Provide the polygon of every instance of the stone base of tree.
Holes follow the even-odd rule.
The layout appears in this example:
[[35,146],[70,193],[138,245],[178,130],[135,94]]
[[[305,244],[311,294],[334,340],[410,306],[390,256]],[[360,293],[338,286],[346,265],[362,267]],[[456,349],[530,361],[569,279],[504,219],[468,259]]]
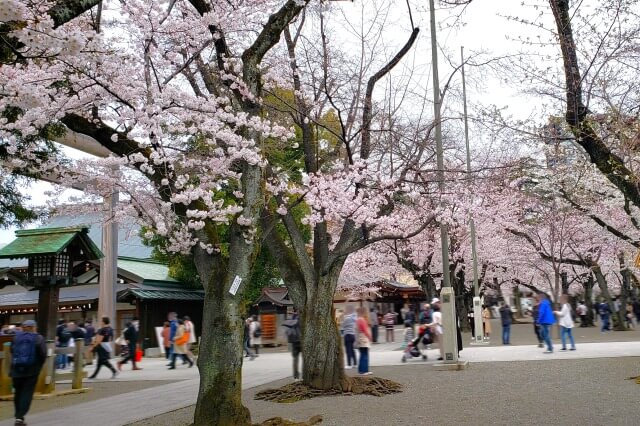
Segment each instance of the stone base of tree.
[[296,382],[289,384],[277,389],[268,389],[257,393],[254,399],[284,403],[291,403],[320,396],[341,395],[354,395],[363,394],[381,397],[381,396],[402,392],[402,385],[396,382],[387,379],[376,377],[367,376],[365,377],[354,377],[346,379],[341,389],[333,389],[325,390],[315,389],[305,385],[301,382]]

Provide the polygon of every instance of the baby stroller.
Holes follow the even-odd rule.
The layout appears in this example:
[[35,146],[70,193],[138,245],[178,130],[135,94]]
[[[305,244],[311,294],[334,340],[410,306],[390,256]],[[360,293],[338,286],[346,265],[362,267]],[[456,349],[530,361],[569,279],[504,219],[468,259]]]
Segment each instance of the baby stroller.
[[415,358],[422,358],[423,362],[427,360],[427,354],[419,348],[420,342],[425,346],[432,343],[433,341],[429,328],[424,326],[419,326],[418,336],[414,339],[408,343],[407,347],[404,351],[402,357],[402,362],[406,363],[408,359]]

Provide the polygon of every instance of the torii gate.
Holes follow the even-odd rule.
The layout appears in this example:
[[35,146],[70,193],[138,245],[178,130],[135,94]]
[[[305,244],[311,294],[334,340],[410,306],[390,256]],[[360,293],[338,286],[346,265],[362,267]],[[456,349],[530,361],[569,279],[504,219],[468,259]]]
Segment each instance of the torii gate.
[[[115,307],[116,295],[116,289],[115,282],[117,278],[118,234],[118,225],[113,219],[119,196],[117,190],[103,198],[103,214],[101,250],[104,256],[100,260],[98,314],[100,318],[105,316],[115,321],[116,311]],[[109,157],[113,153],[101,145],[94,139],[86,135],[74,132],[67,128],[65,134],[51,139],[54,141],[88,154],[103,158]],[[64,186],[57,177],[52,175],[40,175],[40,180]],[[80,186],[73,189],[84,190]]]

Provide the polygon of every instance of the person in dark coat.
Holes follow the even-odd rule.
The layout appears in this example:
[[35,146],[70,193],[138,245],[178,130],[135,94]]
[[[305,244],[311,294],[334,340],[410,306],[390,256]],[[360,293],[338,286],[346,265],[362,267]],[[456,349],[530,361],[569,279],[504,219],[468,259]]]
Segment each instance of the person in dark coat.
[[510,333],[512,322],[512,312],[510,307],[507,303],[503,303],[503,304],[499,310],[501,319],[502,329],[502,341],[503,345],[510,345]]
[[40,371],[46,359],[47,350],[44,338],[36,332],[37,326],[36,321],[30,320],[22,322],[22,331],[17,333],[13,340],[11,348],[12,358],[10,374],[15,392],[14,396],[15,420],[15,425],[26,425],[25,421],[25,417],[30,407]]
[[102,327],[97,331],[95,340],[92,346],[92,351],[96,353],[97,357],[97,363],[95,371],[88,379],[95,379],[97,376],[102,366],[106,366],[112,373],[112,379],[116,377],[118,373],[115,368],[111,365],[110,360],[113,349],[111,343],[113,340],[113,330],[110,324],[110,319],[107,317],[102,317]]
[[124,332],[124,338],[127,344],[128,351],[127,356],[117,363],[117,367],[120,372],[122,368],[122,365],[127,363],[130,359],[132,364],[132,370],[143,370],[136,365],[136,352],[139,335],[138,327],[139,325],[138,319],[135,316],[132,321],[128,323],[128,325]]
[[533,324],[534,330],[535,333],[538,341],[538,347],[542,348],[543,346],[543,340],[541,332],[541,328],[537,321],[539,313],[539,302],[536,296],[534,303],[532,311]]

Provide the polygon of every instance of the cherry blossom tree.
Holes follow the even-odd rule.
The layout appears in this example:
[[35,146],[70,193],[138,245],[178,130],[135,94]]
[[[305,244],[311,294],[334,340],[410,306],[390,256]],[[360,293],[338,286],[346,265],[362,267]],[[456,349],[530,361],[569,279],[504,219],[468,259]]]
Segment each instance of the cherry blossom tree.
[[[239,295],[229,293],[232,281],[248,279],[257,248],[258,220],[264,200],[261,143],[266,140],[287,143],[291,132],[264,119],[261,99],[264,80],[261,61],[278,42],[284,28],[304,8],[306,1],[275,1],[210,3],[196,0],[186,2],[134,1],[123,3],[105,2],[103,25],[81,12],[92,5],[80,1],[84,6],[58,22],[51,12],[56,3],[3,2],[0,18],[12,41],[9,47],[11,59],[0,68],[0,136],[4,150],[9,154],[4,164],[9,169],[24,167],[28,159],[37,163],[37,173],[53,173],[65,184],[82,184],[87,191],[100,195],[116,190],[126,195],[122,212],[136,216],[150,234],[165,238],[167,252],[191,253],[205,290],[202,343],[198,362],[201,381],[194,422],[199,425],[224,424],[250,424],[250,414],[241,401],[242,308]],[[113,152],[106,160],[62,164],[54,157],[39,161],[33,154],[49,140],[71,139],[79,135]]]

